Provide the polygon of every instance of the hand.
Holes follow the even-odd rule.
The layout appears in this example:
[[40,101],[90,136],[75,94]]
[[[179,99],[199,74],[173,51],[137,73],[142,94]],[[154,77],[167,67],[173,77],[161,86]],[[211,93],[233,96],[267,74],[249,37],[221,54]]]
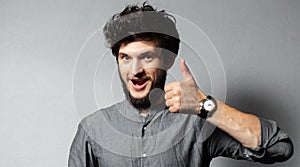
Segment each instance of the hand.
[[175,82],[169,83],[165,86],[165,90],[166,94],[165,93],[166,106],[169,107],[169,111],[172,112],[178,112],[190,114],[198,114],[200,107],[200,101],[205,97],[204,93],[200,90],[195,81],[189,69],[185,63],[186,62],[182,59],[181,58],[180,65],[180,69],[182,73],[183,77],[183,81],[179,82]]

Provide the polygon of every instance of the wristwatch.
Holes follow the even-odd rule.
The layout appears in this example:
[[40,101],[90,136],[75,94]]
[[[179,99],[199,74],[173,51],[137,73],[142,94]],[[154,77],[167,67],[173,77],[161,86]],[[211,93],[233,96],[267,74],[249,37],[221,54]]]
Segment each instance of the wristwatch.
[[211,96],[208,95],[206,98],[200,101],[200,109],[198,114],[197,115],[202,118],[205,119],[207,118],[208,114],[214,112],[217,108],[217,103],[215,99]]

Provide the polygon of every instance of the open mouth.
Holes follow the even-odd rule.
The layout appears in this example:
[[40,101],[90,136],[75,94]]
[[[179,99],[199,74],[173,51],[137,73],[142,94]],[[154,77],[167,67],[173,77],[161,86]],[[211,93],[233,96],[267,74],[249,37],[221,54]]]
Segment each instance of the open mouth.
[[132,85],[135,90],[139,91],[145,88],[149,80],[148,78],[143,78],[145,79],[132,79],[130,80]]

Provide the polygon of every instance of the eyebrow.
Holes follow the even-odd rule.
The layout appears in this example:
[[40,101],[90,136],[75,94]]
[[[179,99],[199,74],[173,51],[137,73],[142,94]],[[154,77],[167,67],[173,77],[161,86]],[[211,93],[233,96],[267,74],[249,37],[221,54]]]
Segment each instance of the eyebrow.
[[[146,52],[142,52],[138,55],[141,56],[149,54],[153,56],[159,57],[160,55],[160,53],[156,54],[158,53],[151,51],[144,51]],[[131,56],[127,54],[122,52],[119,52],[118,56]]]
[[128,54],[121,52],[117,55],[120,56],[130,56]]

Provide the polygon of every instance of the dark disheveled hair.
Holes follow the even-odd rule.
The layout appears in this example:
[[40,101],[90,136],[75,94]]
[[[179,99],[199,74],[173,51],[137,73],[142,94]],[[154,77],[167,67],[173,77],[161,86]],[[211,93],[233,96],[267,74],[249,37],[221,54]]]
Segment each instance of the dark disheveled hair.
[[112,16],[112,17],[106,24],[103,29],[104,34],[106,43],[112,51],[112,53],[117,59],[120,46],[123,44],[127,44],[134,41],[140,41],[142,40],[155,42],[158,47],[171,51],[168,55],[172,53],[171,55],[175,57],[178,53],[180,40],[178,32],[176,28],[176,21],[174,17],[163,10],[159,11],[155,9],[145,1],[142,6],[132,5],[128,5],[123,11]]

